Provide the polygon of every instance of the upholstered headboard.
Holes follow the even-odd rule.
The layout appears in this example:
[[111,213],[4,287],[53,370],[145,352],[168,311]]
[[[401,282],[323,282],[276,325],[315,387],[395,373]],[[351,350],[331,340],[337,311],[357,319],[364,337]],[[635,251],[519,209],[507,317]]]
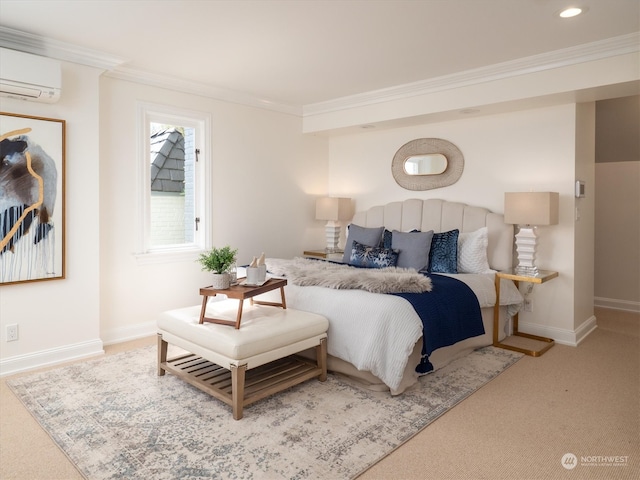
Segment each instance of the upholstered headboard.
[[378,227],[383,226],[389,230],[396,230],[406,232],[413,230],[441,232],[457,229],[462,233],[474,231],[482,227],[486,226],[488,230],[488,248],[487,255],[490,267],[496,270],[505,270],[513,267],[513,226],[504,223],[503,215],[494,213],[484,208],[466,205],[466,204],[435,199],[422,200],[418,199],[411,199],[399,202],[393,202],[386,205],[373,207],[366,211],[356,213],[351,222],[364,227]]

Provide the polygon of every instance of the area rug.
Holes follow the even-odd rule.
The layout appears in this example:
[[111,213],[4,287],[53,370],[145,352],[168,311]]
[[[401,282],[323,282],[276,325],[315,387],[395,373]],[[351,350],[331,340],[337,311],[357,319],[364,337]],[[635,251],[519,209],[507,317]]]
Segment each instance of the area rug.
[[521,358],[521,354],[492,347],[480,349],[421,379],[416,387],[399,396],[369,391],[343,377],[330,374],[326,382],[311,380],[244,408],[244,419],[233,421],[230,407],[171,375],[156,376],[156,347],[147,347],[8,381],[12,390],[84,476],[89,480],[109,479],[351,479],[371,466]]

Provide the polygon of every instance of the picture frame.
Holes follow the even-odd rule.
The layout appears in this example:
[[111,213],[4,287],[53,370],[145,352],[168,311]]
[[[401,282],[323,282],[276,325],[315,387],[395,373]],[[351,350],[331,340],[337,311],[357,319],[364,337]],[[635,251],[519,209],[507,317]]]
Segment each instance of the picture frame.
[[65,160],[66,120],[32,116],[12,113],[0,112],[0,211],[0,286],[29,282],[65,279]]

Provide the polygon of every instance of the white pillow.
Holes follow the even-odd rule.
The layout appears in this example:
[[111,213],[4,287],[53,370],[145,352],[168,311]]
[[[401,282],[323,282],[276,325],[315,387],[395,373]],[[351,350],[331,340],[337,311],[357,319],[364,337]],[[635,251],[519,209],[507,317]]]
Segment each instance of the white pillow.
[[473,232],[461,233],[458,238],[458,246],[457,265],[458,273],[474,273],[478,274],[495,272],[490,267],[487,259],[488,233],[487,227],[483,227]]

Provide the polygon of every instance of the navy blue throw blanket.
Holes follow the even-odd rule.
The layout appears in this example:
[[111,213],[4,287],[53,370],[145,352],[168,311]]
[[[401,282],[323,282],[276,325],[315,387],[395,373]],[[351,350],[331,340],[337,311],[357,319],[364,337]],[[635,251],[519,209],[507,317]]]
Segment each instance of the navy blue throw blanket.
[[462,340],[481,335],[485,333],[481,315],[480,306],[476,296],[468,285],[454,278],[435,274],[429,274],[433,287],[431,292],[419,293],[395,293],[409,301],[422,320],[423,324],[423,337],[422,358],[420,363],[416,368],[416,373],[425,374],[433,370],[433,366],[429,360],[429,355],[438,348],[452,345]]

